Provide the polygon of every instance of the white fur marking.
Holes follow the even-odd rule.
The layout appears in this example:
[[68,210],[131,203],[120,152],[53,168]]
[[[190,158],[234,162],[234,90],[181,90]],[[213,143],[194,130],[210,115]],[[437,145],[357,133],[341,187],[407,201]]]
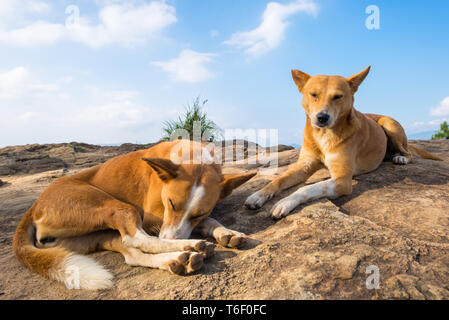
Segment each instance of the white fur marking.
[[223,227],[217,227],[213,229],[211,235],[215,237],[214,238],[218,240],[219,237],[226,236],[226,235],[238,237],[245,237],[247,236],[243,233],[239,232]]
[[139,250],[135,249],[131,249],[128,254],[125,255],[125,259],[127,264],[133,266],[140,266],[153,268],[168,269],[166,264],[172,260],[177,260],[181,255],[185,253],[184,251],[180,252],[173,252],[154,254],[148,254],[144,253]]
[[126,236],[123,239],[123,243],[128,246],[133,247],[141,247],[145,245],[148,241],[150,237],[143,229],[139,228],[138,228],[134,237]]
[[199,203],[206,193],[204,185],[200,185],[199,187],[195,184],[192,189],[191,192],[188,202],[186,206],[186,215],[190,215],[193,210]]
[[401,164],[405,165],[409,163],[408,159],[406,157],[402,156],[394,156],[392,162],[393,160],[393,163],[397,164]]
[[328,168],[330,164],[331,163],[338,159],[340,155],[336,153],[326,153],[325,156],[325,163]]
[[210,164],[214,163],[214,159],[210,151],[206,148],[202,148],[202,163],[206,164]]
[[324,197],[335,197],[335,181],[332,179],[306,186],[299,189],[294,193],[287,197],[281,200],[273,206],[272,213],[273,217],[279,218],[285,216],[289,213],[295,208],[301,204],[306,202],[312,200],[318,199]]
[[258,208],[262,207],[265,202],[267,199],[268,198],[260,195],[260,191],[259,191],[257,192],[256,192],[250,196],[249,196],[245,202],[245,205],[251,208]]
[[162,239],[185,239],[189,238],[193,228],[189,220],[190,216],[193,211],[198,205],[202,199],[206,194],[204,185],[197,186],[196,183],[192,188],[189,198],[185,207],[185,211],[184,215],[181,220],[178,224],[164,229],[160,233],[159,237]]
[[94,260],[88,257],[80,255],[71,255],[64,259],[57,269],[50,273],[50,278],[60,281],[64,283],[68,289],[74,289],[97,290],[109,288],[113,285],[113,275]]
[[331,144],[331,140],[326,136],[320,136],[322,137],[316,136],[315,138],[318,143],[320,147],[323,152],[326,152],[327,149],[330,148]]

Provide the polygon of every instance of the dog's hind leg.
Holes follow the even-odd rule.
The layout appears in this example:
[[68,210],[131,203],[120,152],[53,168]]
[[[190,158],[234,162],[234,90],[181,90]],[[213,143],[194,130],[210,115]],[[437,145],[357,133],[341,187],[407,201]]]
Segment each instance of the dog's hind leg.
[[408,144],[408,140],[405,132],[403,128],[400,123],[395,120],[391,118],[386,116],[382,116],[377,119],[377,123],[383,128],[388,138],[387,155],[387,159],[391,159],[392,162],[396,164],[405,165],[411,163],[412,159],[412,155],[409,149]]

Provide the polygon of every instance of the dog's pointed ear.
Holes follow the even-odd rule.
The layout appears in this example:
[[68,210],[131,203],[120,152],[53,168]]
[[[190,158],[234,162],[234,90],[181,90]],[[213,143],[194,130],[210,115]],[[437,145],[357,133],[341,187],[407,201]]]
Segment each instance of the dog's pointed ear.
[[156,158],[142,158],[157,174],[161,180],[165,182],[172,179],[176,178],[178,174],[179,165],[177,165],[171,161],[166,159]]
[[223,175],[224,179],[222,183],[221,182],[222,189],[220,198],[222,199],[230,195],[234,189],[235,189],[249,180],[257,174],[258,173],[250,173],[248,174],[235,174]]
[[369,66],[361,72],[352,76],[348,78],[348,81],[353,92],[354,93],[356,93],[358,89],[361,84],[365,79],[369,73],[371,68],[371,66]]
[[293,70],[291,71],[293,79],[299,90],[302,94],[302,91],[304,87],[307,82],[311,77],[311,76],[299,70]]

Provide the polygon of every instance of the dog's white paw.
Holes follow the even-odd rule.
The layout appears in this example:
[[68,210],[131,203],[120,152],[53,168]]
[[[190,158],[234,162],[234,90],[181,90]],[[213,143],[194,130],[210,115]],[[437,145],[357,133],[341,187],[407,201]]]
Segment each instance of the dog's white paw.
[[286,216],[294,209],[300,204],[297,199],[296,199],[292,197],[288,197],[281,200],[274,205],[271,211],[271,214],[273,218],[279,219]]
[[394,156],[392,160],[392,162],[396,164],[405,165],[409,163],[409,161],[406,157],[398,155],[399,156]]
[[217,228],[214,232],[214,237],[221,246],[232,248],[239,248],[243,246],[246,242],[247,236],[243,233],[232,230],[224,228]]
[[262,207],[269,198],[269,196],[265,194],[264,194],[260,191],[259,191],[249,196],[245,202],[245,206],[250,209],[258,209]]
[[197,252],[203,255],[205,259],[206,258],[209,258],[214,255],[215,245],[211,243],[204,240],[188,240],[186,242],[188,241],[188,244],[182,248],[185,251]]
[[202,268],[203,264],[203,260],[204,258],[202,254],[193,252],[181,252],[177,253],[172,253],[173,259],[167,262],[167,267],[170,272],[178,275],[185,274],[189,274],[194,272]]

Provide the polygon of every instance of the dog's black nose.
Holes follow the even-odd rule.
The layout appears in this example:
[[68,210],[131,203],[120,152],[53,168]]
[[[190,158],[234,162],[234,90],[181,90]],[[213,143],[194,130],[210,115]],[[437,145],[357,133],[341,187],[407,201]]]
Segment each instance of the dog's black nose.
[[322,112],[317,115],[318,122],[323,125],[327,124],[330,118],[331,117],[327,114]]

